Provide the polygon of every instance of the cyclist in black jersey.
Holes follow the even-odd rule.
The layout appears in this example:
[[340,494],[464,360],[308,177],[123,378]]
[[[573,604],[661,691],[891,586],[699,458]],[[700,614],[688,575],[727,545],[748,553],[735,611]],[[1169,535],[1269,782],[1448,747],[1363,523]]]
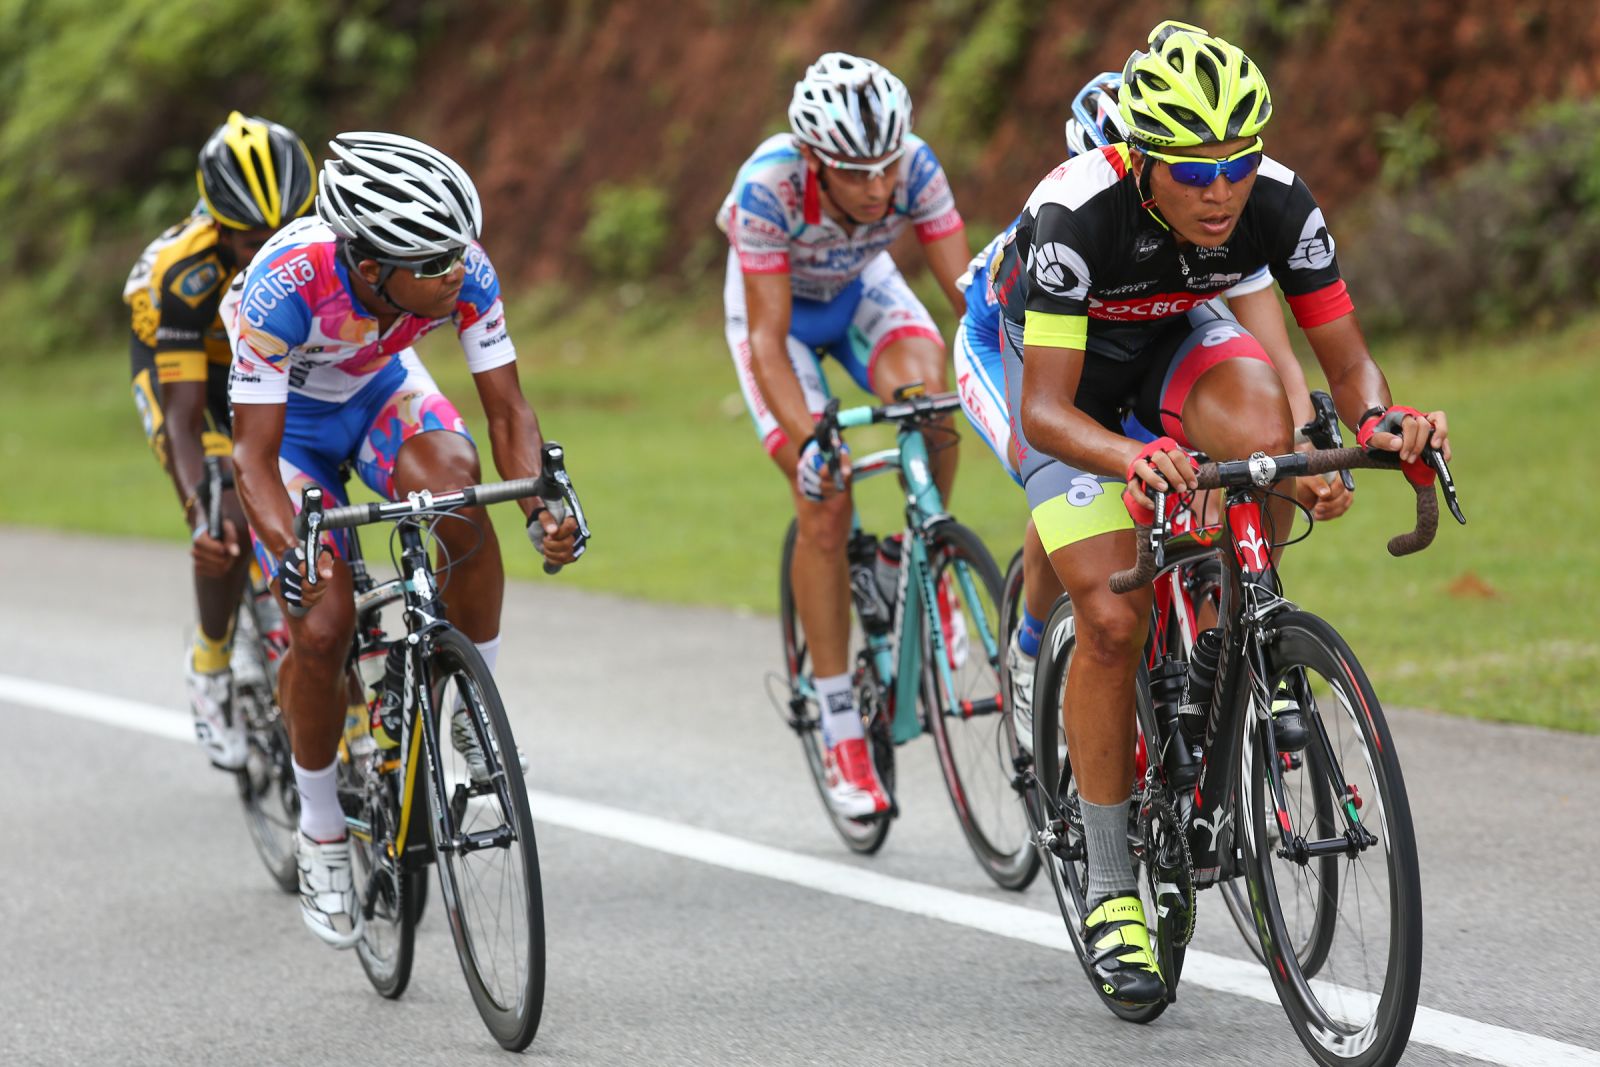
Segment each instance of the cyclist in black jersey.
[[[242,767],[247,756],[244,729],[232,717],[233,674],[230,663],[235,621],[251,558],[244,514],[231,488],[222,494],[220,539],[209,533],[205,490],[207,456],[229,462],[231,422],[227,391],[230,353],[219,309],[231,280],[280,227],[308,210],[316,187],[312,157],[300,137],[285,126],[235,111],[211,134],[198,155],[197,180],[201,201],[189,217],[161,234],[146,248],[123,286],[133,328],[130,343],[132,395],[152,451],[175,487],[191,536],[197,623],[191,648],[185,651],[184,670],[197,739],[213,764],[228,771]],[[259,670],[247,656],[240,669]]]
[[[1084,940],[1095,949],[1097,974],[1108,993],[1129,1003],[1153,1003],[1165,995],[1127,853],[1128,802],[1134,767],[1133,692],[1151,601],[1149,588],[1123,597],[1109,592],[1108,577],[1132,561],[1134,522],[1154,517],[1148,489],[1194,489],[1193,447],[1221,460],[1292,449],[1293,423],[1281,380],[1259,344],[1215,301],[1217,296],[1264,265],[1269,268],[1320,362],[1340,413],[1364,446],[1398,452],[1409,478],[1432,478],[1419,459],[1427,444],[1449,453],[1445,414],[1396,406],[1358,328],[1321,209],[1302,180],[1263,153],[1260,134],[1271,114],[1270,92],[1260,70],[1240,49],[1189,24],[1162,22],[1124,67],[1118,106],[1129,141],[1074,158],[1048,174],[1031,196],[1010,244],[996,260],[991,281],[1003,308],[1002,343],[1008,374],[1021,377],[1016,443],[1024,483],[1043,454],[1075,469],[1077,490],[1049,514],[1033,513],[1052,565],[1075,605],[1076,646],[1067,681],[1062,717],[1085,820],[1090,902]],[[1269,497],[1269,541],[1290,530],[1292,503]],[[1162,437],[1142,446],[1121,433],[1125,410]]]

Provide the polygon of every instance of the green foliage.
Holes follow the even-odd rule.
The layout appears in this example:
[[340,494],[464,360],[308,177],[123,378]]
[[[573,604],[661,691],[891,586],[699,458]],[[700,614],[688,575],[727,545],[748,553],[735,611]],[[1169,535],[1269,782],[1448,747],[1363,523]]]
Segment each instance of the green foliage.
[[1339,234],[1341,260],[1368,329],[1450,335],[1479,328],[1500,330],[1552,324],[1600,300],[1600,100],[1564,101],[1532,113],[1495,153],[1443,181],[1421,181],[1413,190],[1376,190],[1355,216],[1355,225]]
[[[263,114],[296,128],[313,146],[325,136],[329,100],[359,98],[359,112],[374,115],[405,86],[420,38],[435,18],[434,0],[289,0],[268,4],[231,0],[0,0],[0,202],[11,206],[0,235],[0,276],[14,289],[15,276],[26,274],[58,324],[103,322],[107,293],[116,287],[141,242],[180,218],[195,201],[194,158],[203,140],[232,108]],[[85,327],[69,325],[48,341],[64,343]]]
[[[1246,50],[1270,50],[1287,41],[1308,33],[1318,32],[1329,24],[1334,10],[1333,0],[1200,0],[1192,22]],[[1264,62],[1266,55],[1252,56]]]
[[610,280],[638,281],[647,278],[659,264],[670,237],[667,192],[655,184],[628,185],[604,182],[595,188],[591,197],[590,214],[581,238],[581,247],[590,265],[602,276]]
[[1384,187],[1393,190],[1409,189],[1420,181],[1425,171],[1439,156],[1441,146],[1432,131],[1437,114],[1437,108],[1431,101],[1423,100],[1413,105],[1403,116],[1379,115],[1374,126],[1381,158],[1380,181]]
[[1026,58],[1031,32],[1046,7],[1034,0],[996,0],[984,7],[976,23],[940,71],[935,97],[929,108],[929,126],[945,164],[960,170],[970,163],[1003,110],[1012,77]]

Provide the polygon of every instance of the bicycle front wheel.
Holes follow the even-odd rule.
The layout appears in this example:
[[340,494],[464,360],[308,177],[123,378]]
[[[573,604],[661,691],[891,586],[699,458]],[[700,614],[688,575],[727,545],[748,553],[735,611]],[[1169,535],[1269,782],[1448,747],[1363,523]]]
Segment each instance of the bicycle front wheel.
[[1000,887],[1016,891],[1026,889],[1041,868],[1023,804],[1018,748],[1007,700],[1003,667],[1005,639],[1002,628],[1003,584],[997,565],[979,537],[969,529],[953,522],[937,526],[928,544],[940,633],[938,642],[925,632],[923,704],[953,808],[971,849],[986,874]]
[[242,719],[248,744],[245,765],[236,774],[237,787],[251,837],[258,854],[275,883],[284,893],[298,893],[296,850],[300,803],[293,773],[290,748],[282,713],[274,695],[275,664],[267,652],[251,591],[247,591],[236,632],[242,656],[247,657],[249,670],[237,672],[232,714]]
[[[1251,731],[1241,798],[1245,870],[1267,967],[1292,1026],[1313,1058],[1320,1064],[1386,1067],[1397,1062],[1406,1048],[1417,1004],[1422,958],[1422,910],[1420,877],[1409,806],[1394,744],[1378,699],[1350,648],[1327,622],[1296,610],[1275,616],[1265,652],[1268,693],[1286,689],[1299,701],[1311,732],[1308,750],[1316,754],[1291,775],[1266,748],[1263,728]],[[1321,970],[1314,982],[1299,952],[1306,945],[1316,946]],[[1284,797],[1281,810],[1274,801],[1269,789]]]
[[[861,855],[875,854],[884,844],[893,820],[888,814],[864,820],[837,813],[827,799],[828,774],[820,722],[820,711],[812,681],[812,665],[809,642],[800,621],[793,590],[791,572],[798,526],[791,520],[785,537],[780,566],[780,624],[783,638],[788,694],[787,720],[800,741],[810,775],[830,821],[847,847]],[[852,623],[849,650],[854,692],[864,720],[864,733],[881,781],[892,797],[895,784],[895,753],[887,710],[882,703],[871,660],[852,606]]]
[[[532,1042],[541,1019],[545,977],[545,944],[540,874],[532,819],[517,748],[495,683],[474,644],[453,628],[433,633],[424,676],[433,695],[435,742],[443,770],[442,779],[430,781],[430,833],[437,858],[441,896],[470,993],[489,1031],[504,1048],[518,1052]],[[452,739],[452,714],[464,707],[473,742]],[[478,778],[473,777],[468,754],[481,761]],[[445,838],[446,814],[455,834]]]

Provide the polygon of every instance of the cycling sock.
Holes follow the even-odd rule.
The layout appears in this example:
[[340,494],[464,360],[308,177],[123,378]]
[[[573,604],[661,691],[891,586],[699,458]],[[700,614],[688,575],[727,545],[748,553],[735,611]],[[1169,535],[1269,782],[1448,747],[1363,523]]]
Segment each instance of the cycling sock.
[[475,646],[484,660],[491,675],[495,673],[501,642],[501,638],[498,634],[495,638],[482,642],[474,642]]
[[336,775],[337,759],[321,770],[311,771],[301,766],[297,760],[292,760],[292,766],[301,803],[299,830],[309,838],[322,844],[343,839],[346,835],[346,822],[338,800]]
[[864,734],[859,714],[856,709],[849,673],[831,677],[817,677],[814,681],[820,708],[820,718],[825,744],[830,748],[843,741],[861,738]]
[[1091,910],[1106,899],[1132,894],[1137,891],[1137,883],[1133,874],[1128,842],[1128,799],[1113,805],[1099,805],[1080,799],[1086,840],[1088,873],[1087,902]]
[[194,632],[194,639],[191,659],[193,668],[197,673],[212,674],[227,670],[229,666],[233,642],[235,618],[230,617],[223,635],[219,638],[214,639],[206,635],[202,627],[197,625]]
[[1021,653],[1031,657],[1037,657],[1042,639],[1043,621],[1033,616],[1024,605],[1018,636],[1018,643]]

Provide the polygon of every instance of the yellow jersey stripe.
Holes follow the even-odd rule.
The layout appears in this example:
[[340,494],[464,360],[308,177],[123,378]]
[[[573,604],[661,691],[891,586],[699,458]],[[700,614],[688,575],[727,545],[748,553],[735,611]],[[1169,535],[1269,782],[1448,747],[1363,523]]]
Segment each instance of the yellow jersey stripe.
[[1088,319],[1086,315],[1063,315],[1031,310],[1026,311],[1024,331],[1024,344],[1083,351],[1086,346]]

